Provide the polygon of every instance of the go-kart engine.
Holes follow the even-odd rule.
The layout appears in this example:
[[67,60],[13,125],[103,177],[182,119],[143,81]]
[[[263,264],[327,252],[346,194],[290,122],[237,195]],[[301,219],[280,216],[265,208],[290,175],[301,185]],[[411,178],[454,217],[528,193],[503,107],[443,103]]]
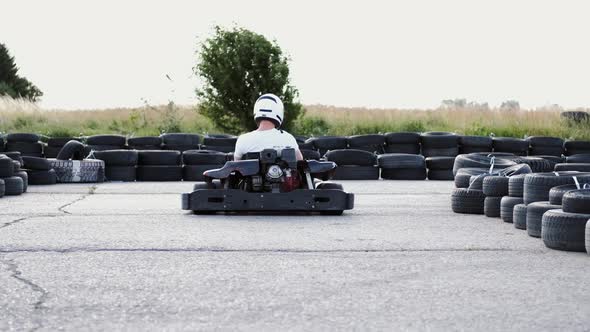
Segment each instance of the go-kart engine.
[[278,165],[270,165],[267,170],[266,175],[266,179],[271,182],[282,182],[282,177],[284,173],[280,166]]

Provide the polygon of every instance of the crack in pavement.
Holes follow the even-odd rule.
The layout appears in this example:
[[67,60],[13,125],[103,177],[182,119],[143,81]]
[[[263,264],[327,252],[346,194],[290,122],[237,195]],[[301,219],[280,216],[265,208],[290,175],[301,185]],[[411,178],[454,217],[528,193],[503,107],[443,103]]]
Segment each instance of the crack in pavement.
[[59,215],[49,214],[45,214],[43,215],[35,215],[24,217],[7,222],[0,225],[0,229],[8,227],[12,225],[26,221],[30,219],[41,218],[51,218],[56,217]]
[[72,213],[64,209],[68,207],[85,199],[89,196],[94,194],[98,186],[94,185],[89,188],[89,192],[85,194],[78,198],[73,201],[58,207],[58,211],[59,211],[65,214],[71,215]]
[[89,253],[112,252],[173,252],[218,253],[238,253],[242,252],[247,253],[327,253],[393,253],[416,252],[513,252],[532,251],[530,250],[521,250],[505,248],[452,248],[430,249],[336,249],[317,250],[299,249],[241,249],[213,248],[155,248],[75,248],[63,249],[46,249],[42,248],[36,249],[28,249],[8,250],[0,249],[0,253],[8,254],[11,253],[59,253],[63,254],[72,253]]
[[[33,313],[39,312],[39,311],[47,309],[45,303],[49,295],[48,291],[33,281],[23,276],[22,272],[19,268],[17,263],[13,259],[9,259],[3,258],[0,262],[7,266],[12,278],[18,281],[28,287],[34,292],[39,294],[36,301],[33,304]],[[30,330],[35,331],[41,328],[42,324],[37,320],[35,319],[36,326]]]

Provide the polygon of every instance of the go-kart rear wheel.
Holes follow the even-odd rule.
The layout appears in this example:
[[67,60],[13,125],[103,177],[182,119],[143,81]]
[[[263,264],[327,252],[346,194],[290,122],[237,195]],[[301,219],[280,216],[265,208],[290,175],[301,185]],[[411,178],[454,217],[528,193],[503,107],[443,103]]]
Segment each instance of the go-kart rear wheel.
[[341,215],[343,214],[343,210],[334,210],[332,211],[320,211],[320,214],[323,215],[329,215],[336,216]]

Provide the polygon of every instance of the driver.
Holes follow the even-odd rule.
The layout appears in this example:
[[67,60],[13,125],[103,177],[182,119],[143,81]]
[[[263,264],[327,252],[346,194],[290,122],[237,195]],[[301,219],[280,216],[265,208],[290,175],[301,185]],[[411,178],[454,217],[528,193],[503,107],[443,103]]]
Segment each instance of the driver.
[[268,93],[259,97],[254,106],[254,119],[258,126],[257,130],[241,135],[237,140],[234,153],[234,160],[239,160],[246,154],[250,152],[259,152],[265,149],[271,149],[280,150],[286,148],[294,148],[298,160],[303,160],[303,158],[295,138],[290,134],[280,128],[284,117],[284,107],[282,101],[274,94]]

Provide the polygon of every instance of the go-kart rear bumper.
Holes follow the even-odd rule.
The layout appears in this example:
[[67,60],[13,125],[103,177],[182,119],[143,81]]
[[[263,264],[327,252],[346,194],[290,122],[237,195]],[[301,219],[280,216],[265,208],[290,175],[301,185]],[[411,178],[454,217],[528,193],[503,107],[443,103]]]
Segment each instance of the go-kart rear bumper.
[[300,189],[285,193],[256,193],[233,189],[203,189],[188,193],[182,194],[182,209],[185,210],[218,212],[225,211],[229,212],[232,211],[264,211],[268,212],[279,211],[308,212],[337,211],[349,210],[354,207],[354,194],[345,192],[340,190],[314,190]]

